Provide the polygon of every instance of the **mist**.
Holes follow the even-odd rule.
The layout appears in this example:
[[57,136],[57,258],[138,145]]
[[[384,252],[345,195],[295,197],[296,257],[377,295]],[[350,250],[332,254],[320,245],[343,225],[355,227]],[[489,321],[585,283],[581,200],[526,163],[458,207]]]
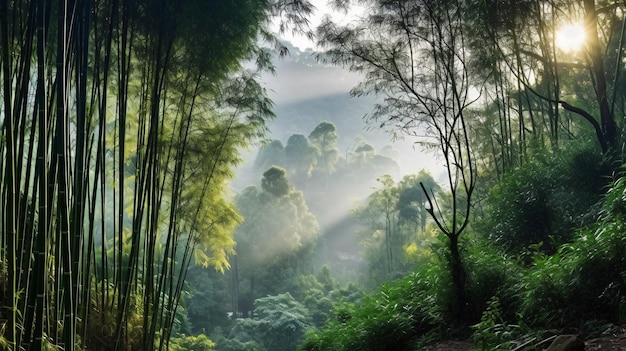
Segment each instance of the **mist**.
[[[261,79],[275,105],[276,118],[269,123],[271,144],[248,149],[244,154],[245,161],[236,171],[236,177],[231,184],[234,192],[239,193],[248,186],[260,187],[264,172],[271,166],[279,166],[287,169],[287,178],[296,191],[301,191],[306,204],[318,223],[320,231],[316,263],[330,266],[334,274],[343,281],[353,280],[364,273],[363,248],[360,244],[359,234],[364,228],[350,212],[357,207],[364,204],[372,192],[383,185],[376,180],[388,173],[395,181],[399,181],[405,176],[426,170],[440,183],[444,182],[445,170],[431,154],[419,149],[415,144],[418,140],[413,137],[399,135],[393,136],[379,129],[374,125],[368,125],[364,119],[377,102],[376,96],[351,97],[349,93],[362,77],[343,68],[318,62],[315,57],[316,53],[310,49],[302,51],[293,45],[288,44],[290,55],[276,61],[276,74],[265,74]],[[297,174],[285,160],[284,149],[293,135],[309,136],[319,124],[326,121],[334,125],[336,136],[334,170],[323,177],[321,169],[314,169],[305,176]],[[365,145],[372,148],[366,154],[361,151]]]

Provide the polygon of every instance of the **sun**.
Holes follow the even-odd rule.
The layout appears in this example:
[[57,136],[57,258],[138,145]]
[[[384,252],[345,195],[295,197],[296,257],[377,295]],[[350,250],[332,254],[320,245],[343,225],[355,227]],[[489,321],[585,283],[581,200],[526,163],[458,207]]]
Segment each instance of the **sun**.
[[584,44],[586,39],[586,35],[584,27],[580,24],[572,23],[574,24],[569,24],[562,27],[556,32],[556,44],[558,48],[564,52],[569,53],[575,53],[579,51]]

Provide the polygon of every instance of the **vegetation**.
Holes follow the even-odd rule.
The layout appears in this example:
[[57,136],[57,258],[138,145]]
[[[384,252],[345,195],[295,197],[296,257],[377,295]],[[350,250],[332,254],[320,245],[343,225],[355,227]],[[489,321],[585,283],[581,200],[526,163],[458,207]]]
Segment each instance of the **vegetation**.
[[[179,331],[182,294],[187,268],[192,260],[224,270],[235,244],[231,232],[241,218],[224,196],[225,185],[239,159],[239,149],[259,139],[266,132],[265,122],[272,117],[271,104],[257,78],[260,70],[272,70],[268,51],[257,44],[260,35],[272,46],[279,43],[268,31],[271,19],[281,14],[289,29],[306,30],[305,16],[312,9],[307,1],[76,1],[1,1],[0,6],[0,71],[2,75],[2,124],[0,176],[2,183],[0,261],[4,269],[2,302],[3,341],[11,350],[73,349],[166,349],[173,334]],[[244,70],[243,60],[253,60],[258,66]]]
[[[396,1],[334,1],[337,6],[345,9],[356,3],[367,8],[362,19],[342,26],[327,18],[318,29],[319,42],[327,48],[324,58],[364,74],[363,81],[352,90],[353,95],[375,94],[383,99],[369,116],[379,127],[420,137],[423,144],[438,152],[448,171],[448,182],[437,199],[424,187],[425,209],[440,231],[439,241],[430,245],[429,261],[419,261],[412,276],[408,276],[372,292],[357,305],[338,305],[333,319],[324,327],[309,333],[301,350],[382,349],[417,350],[428,338],[465,337],[471,328],[477,347],[487,350],[510,347],[548,329],[574,328],[584,335],[600,325],[623,323],[623,268],[615,253],[622,250],[620,225],[622,215],[612,210],[624,179],[617,166],[623,162],[621,133],[623,125],[615,119],[624,114],[624,60],[624,5],[594,1],[550,3],[528,2]],[[386,204],[395,190],[388,178],[378,194],[382,205],[372,211],[386,220],[381,237],[392,238],[398,209]],[[586,39],[576,51],[563,46],[557,37],[558,28],[579,20],[585,24]],[[387,268],[394,256],[387,251]]]
[[[347,10],[358,4],[366,9],[363,16],[342,26],[327,16],[317,30],[318,60],[352,69],[363,77],[351,95],[373,95],[377,103],[365,118],[372,128],[407,137],[439,158],[445,172],[401,175],[396,154],[360,136],[345,137],[336,116],[317,120],[309,130],[294,129],[282,140],[266,139],[273,106],[259,80],[260,72],[273,72],[272,60],[287,50],[269,30],[274,19],[282,30],[309,33],[307,16],[314,10],[307,0],[8,1],[0,0],[0,75],[1,79],[0,192],[0,348],[11,350],[316,350],[416,350],[442,338],[472,338],[479,350],[513,348],[553,330],[573,330],[584,337],[626,322],[626,232],[626,163],[624,151],[626,7],[623,2],[592,0],[574,1],[334,0],[335,7]],[[262,144],[245,185],[231,193],[228,185],[243,148]],[[587,35],[578,48],[564,45],[559,32],[578,21]]]
[[432,177],[427,171],[422,171],[417,175],[405,176],[397,185],[388,174],[378,179],[382,187],[376,190],[369,196],[365,205],[355,208],[353,214],[365,226],[361,233],[361,244],[365,250],[364,254],[369,266],[369,283],[377,285],[391,278],[397,278],[409,273],[415,264],[428,254],[424,251],[420,252],[420,248],[428,248],[434,240],[434,232],[431,227],[426,230],[427,208],[427,201],[420,184],[425,184],[433,195],[440,189]]

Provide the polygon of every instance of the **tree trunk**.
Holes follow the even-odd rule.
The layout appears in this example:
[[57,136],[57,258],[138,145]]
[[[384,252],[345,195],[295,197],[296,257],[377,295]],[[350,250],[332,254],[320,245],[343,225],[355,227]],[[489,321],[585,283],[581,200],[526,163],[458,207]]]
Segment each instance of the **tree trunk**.
[[458,235],[449,235],[450,245],[449,250],[450,254],[449,258],[450,262],[450,271],[452,280],[454,297],[452,309],[454,320],[461,324],[466,322],[465,308],[467,304],[467,300],[465,292],[465,281],[466,279],[465,272],[461,258],[458,245]]
[[618,134],[617,129],[617,125],[612,114],[607,97],[607,86],[603,56],[598,37],[597,22],[598,21],[595,4],[595,0],[584,0],[585,16],[585,26],[588,32],[587,37],[587,50],[591,59],[591,72],[597,99],[598,106],[600,113],[600,122],[603,136],[607,143],[609,153],[614,153],[617,145]]

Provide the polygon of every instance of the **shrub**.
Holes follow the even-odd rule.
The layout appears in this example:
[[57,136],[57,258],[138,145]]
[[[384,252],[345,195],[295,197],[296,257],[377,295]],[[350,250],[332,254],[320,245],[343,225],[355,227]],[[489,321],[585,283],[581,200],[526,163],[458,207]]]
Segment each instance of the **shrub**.
[[487,306],[482,315],[480,322],[472,327],[474,330],[472,337],[478,350],[503,350],[512,348],[512,340],[519,338],[523,335],[524,328],[520,327],[519,325],[507,323],[502,317],[502,308],[500,304],[500,300],[495,296],[487,302]]
[[449,283],[441,278],[444,274],[443,268],[439,261],[434,261],[417,268],[414,273],[396,281],[383,285],[379,291],[366,295],[358,303],[344,303],[334,309],[334,317],[321,330],[309,332],[304,342],[298,349],[309,351],[331,350],[335,351],[350,350],[406,350],[415,347],[419,340],[438,333],[445,328],[443,307],[446,302],[440,300],[450,288]]
[[522,269],[516,257],[499,252],[493,244],[476,238],[467,245],[465,263],[467,273],[466,292],[468,300],[468,320],[473,323],[477,322],[483,317],[483,313],[496,300],[501,309],[499,317],[504,321],[509,322],[515,321],[517,317],[515,312],[519,310],[519,300],[516,286],[522,275]]
[[277,351],[294,350],[298,342],[309,328],[311,324],[309,313],[305,306],[298,302],[288,293],[284,293],[255,300],[255,314],[258,314],[258,327],[254,332],[262,342],[263,345],[270,350]]
[[216,346],[216,351],[267,351],[264,347],[255,341],[249,340],[243,341],[239,339],[229,339],[222,335],[216,333],[214,338]]
[[601,155],[588,147],[577,147],[570,151],[552,154],[538,155],[531,161],[506,175],[500,184],[491,190],[487,203],[486,218],[480,227],[488,234],[488,238],[509,252],[519,253],[534,244],[544,243],[541,247],[546,253],[552,253],[561,244],[571,240],[575,232],[575,228],[592,223],[595,218],[590,210],[600,199],[606,180],[603,176],[609,172]]
[[200,334],[196,336],[183,336],[171,339],[169,345],[169,351],[184,351],[188,350],[199,351],[215,351],[215,343],[210,340],[205,334]]
[[579,231],[577,240],[569,244],[562,245],[554,255],[550,256],[543,254],[536,255],[533,265],[521,281],[520,286],[522,302],[521,310],[525,319],[530,325],[547,327],[568,326],[579,327],[582,322],[597,319],[617,323],[624,322],[623,301],[625,297],[624,291],[626,275],[626,220],[626,216],[620,210],[626,201],[626,181],[622,178],[616,182],[606,197],[602,219],[595,225]]

